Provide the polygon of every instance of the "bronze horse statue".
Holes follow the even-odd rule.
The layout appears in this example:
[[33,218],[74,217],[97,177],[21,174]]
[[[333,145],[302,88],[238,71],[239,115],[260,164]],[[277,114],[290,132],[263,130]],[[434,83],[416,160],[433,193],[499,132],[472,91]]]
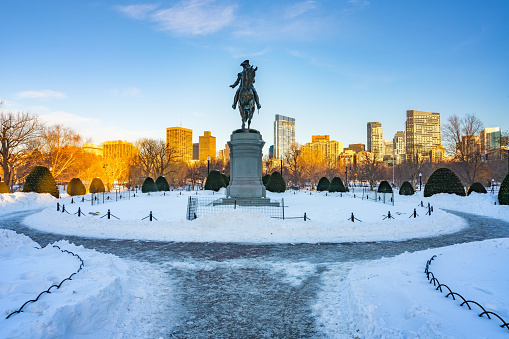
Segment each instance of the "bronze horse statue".
[[249,65],[249,60],[246,60],[240,65],[244,68],[242,72],[238,73],[238,77],[235,83],[229,87],[235,88],[240,82],[240,85],[235,95],[233,106],[231,107],[235,109],[237,105],[242,119],[242,129],[246,129],[245,127],[246,121],[249,129],[255,108],[255,104],[260,109],[259,99],[256,91],[254,87],[255,77],[255,73],[258,67],[254,68]]

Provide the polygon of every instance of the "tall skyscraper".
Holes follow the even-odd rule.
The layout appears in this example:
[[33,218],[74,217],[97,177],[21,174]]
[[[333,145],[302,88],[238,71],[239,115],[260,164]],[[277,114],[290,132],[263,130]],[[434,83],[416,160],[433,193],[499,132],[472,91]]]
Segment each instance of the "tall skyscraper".
[[211,160],[216,158],[216,138],[212,136],[210,131],[205,131],[203,136],[199,136],[199,160],[202,161],[206,161],[209,156]]
[[191,160],[193,156],[192,130],[180,127],[171,127],[166,129],[166,143],[168,148],[172,148],[176,153],[178,159],[187,162]]
[[295,141],[295,118],[287,117],[282,115],[276,114],[274,124],[274,158],[278,159],[282,156],[284,159],[285,154],[289,151],[290,147]]
[[395,162],[396,164],[400,164],[405,158],[405,154],[406,150],[405,145],[405,133],[402,131],[397,131],[393,139],[393,145]]
[[487,128],[483,129],[480,133],[481,154],[485,156],[487,154],[491,151],[501,148],[501,132],[500,127],[493,127],[491,128]]
[[367,122],[367,150],[374,154],[376,161],[382,161],[384,156],[384,148],[383,131],[382,126],[380,122]]
[[406,128],[406,156],[409,160],[414,159],[418,156],[429,156],[431,150],[438,146],[441,146],[441,136],[440,113],[435,113],[413,110],[407,110],[407,118],[405,126]]

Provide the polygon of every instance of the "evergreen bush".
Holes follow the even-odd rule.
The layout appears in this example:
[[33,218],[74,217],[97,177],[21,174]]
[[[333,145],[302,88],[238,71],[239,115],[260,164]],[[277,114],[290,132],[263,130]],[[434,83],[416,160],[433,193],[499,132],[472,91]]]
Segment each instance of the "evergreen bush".
[[433,172],[425,186],[424,193],[424,197],[429,197],[435,194],[442,193],[455,194],[461,196],[466,196],[465,190],[460,180],[455,173],[451,170],[447,168],[439,168]]
[[5,182],[1,181],[0,184],[0,194],[5,193],[11,193],[9,187]]
[[267,185],[270,179],[271,175],[267,174],[262,177],[262,182],[265,187],[267,187]]
[[86,194],[86,189],[84,185],[80,179],[78,178],[73,178],[69,183],[67,187],[67,193],[71,196],[83,195]]
[[147,177],[144,181],[142,185],[142,193],[158,192],[158,189],[152,177]]
[[170,190],[169,185],[165,177],[164,176],[160,176],[156,179],[155,183],[158,191],[168,191]]
[[23,188],[23,192],[49,193],[58,199],[59,193],[58,188],[54,179],[50,171],[46,167],[42,166],[36,166],[32,168],[30,174],[26,178],[24,187]]
[[504,179],[500,187],[498,198],[500,205],[509,205],[509,172]]
[[273,192],[280,193],[285,192],[286,188],[286,184],[281,174],[277,171],[272,173],[266,187],[268,191]]
[[416,192],[415,191],[413,187],[408,181],[405,181],[400,188],[399,193],[399,195],[412,195]]
[[328,190],[330,192],[347,192],[346,188],[343,183],[341,179],[338,177],[334,177],[330,183]]
[[378,193],[393,193],[393,191],[391,185],[385,180],[381,182],[378,187]]
[[483,193],[486,194],[487,192],[485,188],[481,183],[477,182],[476,182],[472,184],[468,190],[467,195],[469,195],[473,192],[479,193]]
[[105,192],[105,186],[101,179],[97,177],[93,179],[89,187],[89,192],[92,193],[98,193]]
[[317,187],[317,191],[321,192],[329,189],[330,182],[326,177],[322,177],[319,181]]
[[209,173],[206,180],[204,189],[207,190],[219,191],[222,187],[225,187],[225,183],[221,173],[217,170],[213,170],[209,172]]
[[226,176],[223,172],[222,177],[226,188],[229,184],[229,177],[227,176]]

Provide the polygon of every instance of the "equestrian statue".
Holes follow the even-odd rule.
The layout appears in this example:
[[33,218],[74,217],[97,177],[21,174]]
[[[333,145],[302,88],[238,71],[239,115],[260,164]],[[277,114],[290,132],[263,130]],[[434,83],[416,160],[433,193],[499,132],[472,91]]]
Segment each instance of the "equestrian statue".
[[259,110],[261,107],[258,95],[254,87],[255,77],[255,73],[258,67],[254,68],[249,64],[249,60],[246,60],[239,65],[243,67],[242,72],[238,73],[238,77],[234,84],[229,86],[233,88],[240,84],[236,92],[232,108],[234,109],[238,107],[242,120],[242,129],[245,129],[245,122],[249,123],[247,129],[249,129],[255,108],[255,104]]

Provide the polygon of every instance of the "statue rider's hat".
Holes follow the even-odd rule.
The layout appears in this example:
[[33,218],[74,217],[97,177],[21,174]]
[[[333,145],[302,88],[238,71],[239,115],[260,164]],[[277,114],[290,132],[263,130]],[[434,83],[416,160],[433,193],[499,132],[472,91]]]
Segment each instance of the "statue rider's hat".
[[249,65],[249,60],[246,60],[244,61],[240,64],[240,66]]

